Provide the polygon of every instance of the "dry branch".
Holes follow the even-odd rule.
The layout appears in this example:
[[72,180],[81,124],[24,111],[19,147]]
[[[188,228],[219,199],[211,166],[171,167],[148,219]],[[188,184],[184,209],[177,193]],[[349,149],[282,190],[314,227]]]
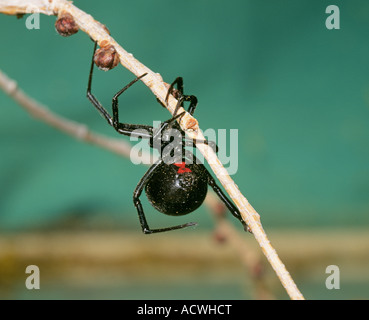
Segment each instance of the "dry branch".
[[[34,100],[23,92],[18,86],[16,82],[8,77],[0,69],[0,88],[11,97],[30,114],[34,117],[65,133],[85,142],[97,145],[115,153],[134,160],[135,154],[131,152],[131,145],[127,142],[125,140],[109,138],[102,135],[91,132],[86,125],[75,122],[49,111],[47,107]],[[150,154],[144,154],[136,161],[140,160],[150,162]]]
[[[90,16],[66,0],[0,0],[0,12],[7,14],[20,14],[33,13],[37,12],[48,15],[56,15],[62,12],[66,12],[73,16],[79,28],[100,44],[103,40],[107,44],[113,45],[120,57],[121,64],[137,76],[148,73],[142,80],[150,89],[158,99],[165,103],[165,99],[167,91],[167,85],[159,74],[152,71],[137,60],[131,54],[126,51],[109,35],[105,27]],[[212,149],[205,144],[197,144],[197,147],[204,156],[217,177],[240,211],[242,217],[249,227],[260,246],[264,254],[275,271],[291,299],[303,299],[302,295],[269,241],[260,221],[260,216],[241,193],[238,187],[230,177]],[[187,113],[180,121],[180,126],[190,138],[201,141],[205,139],[198,125],[198,121]],[[177,101],[172,95],[168,101],[167,108],[172,114],[175,109]],[[179,112],[185,111],[181,108]]]

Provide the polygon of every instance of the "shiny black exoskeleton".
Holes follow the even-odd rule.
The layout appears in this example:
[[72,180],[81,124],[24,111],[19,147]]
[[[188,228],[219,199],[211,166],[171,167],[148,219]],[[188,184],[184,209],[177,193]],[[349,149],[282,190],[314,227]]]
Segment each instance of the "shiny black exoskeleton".
[[146,194],[151,204],[160,212],[170,215],[185,215],[197,209],[203,202],[207,194],[208,178],[207,172],[203,166],[196,164],[186,164],[184,160],[183,162],[168,165],[163,162],[158,166],[155,169],[150,179],[147,183],[145,189]]
[[[145,125],[134,125],[119,122],[118,97],[126,90],[146,74],[141,75],[115,94],[112,100],[113,117],[109,114],[91,92],[91,88],[94,64],[94,60],[92,58],[87,91],[87,97],[98,111],[117,132],[125,135],[148,139],[151,147],[157,149],[161,156],[159,160],[149,168],[138,184],[134,192],[133,199],[134,204],[137,209],[142,231],[147,234],[179,229],[197,224],[192,222],[184,224],[165,228],[151,229],[148,224],[141,204],[140,197],[144,189],[151,204],[159,211],[165,214],[176,216],[185,215],[197,209],[203,202],[206,196],[208,185],[210,185],[229,210],[243,225],[246,231],[247,227],[238,210],[218,186],[208,170],[194,156],[190,157],[185,152],[185,147],[195,147],[194,141],[186,139],[183,131],[176,120],[182,116],[185,112],[177,115],[177,111],[183,106],[184,101],[191,102],[187,112],[193,115],[198,101],[195,96],[183,94],[183,79],[179,76],[169,87],[166,99],[166,103],[170,94],[174,95],[178,102],[172,118],[164,122],[157,128]],[[204,143],[217,146],[207,141],[195,141],[199,143]],[[93,50],[96,51],[96,42]],[[173,88],[176,84],[177,89]]]

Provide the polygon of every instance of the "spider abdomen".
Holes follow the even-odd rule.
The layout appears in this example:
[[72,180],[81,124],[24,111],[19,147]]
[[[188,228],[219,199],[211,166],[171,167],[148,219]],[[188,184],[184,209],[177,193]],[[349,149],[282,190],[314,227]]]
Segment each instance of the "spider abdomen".
[[203,202],[207,193],[208,178],[205,170],[202,166],[195,164],[186,164],[185,162],[169,164],[162,163],[156,168],[148,182],[145,189],[147,196],[151,204],[159,211],[165,214],[172,215],[185,215],[197,209]]

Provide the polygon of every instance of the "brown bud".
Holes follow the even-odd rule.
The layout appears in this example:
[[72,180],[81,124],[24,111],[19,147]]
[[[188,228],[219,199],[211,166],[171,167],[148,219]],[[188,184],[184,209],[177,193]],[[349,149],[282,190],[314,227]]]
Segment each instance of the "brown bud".
[[112,69],[118,65],[119,61],[119,56],[115,49],[112,45],[108,45],[106,41],[102,41],[102,42],[100,46],[102,47],[96,51],[94,57],[94,61],[98,68],[104,71],[107,71]]
[[73,16],[68,13],[64,12],[60,13],[62,14],[59,14],[58,18],[55,23],[55,28],[56,30],[60,35],[65,37],[70,36],[78,32],[78,27],[73,17]]

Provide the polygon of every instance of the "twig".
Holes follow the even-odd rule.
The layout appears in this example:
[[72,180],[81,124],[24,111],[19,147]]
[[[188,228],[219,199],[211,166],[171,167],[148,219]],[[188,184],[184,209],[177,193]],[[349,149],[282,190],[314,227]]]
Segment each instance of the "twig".
[[[90,16],[66,0],[10,0],[6,1],[2,0],[0,3],[0,12],[7,14],[20,14],[33,13],[37,12],[49,15],[55,15],[61,12],[66,12],[73,16],[79,28],[100,44],[102,41],[113,46],[119,55],[121,64],[137,76],[148,73],[142,80],[150,89],[158,99],[165,104],[165,99],[167,91],[167,85],[159,74],[153,72],[133,57],[133,55],[124,50],[108,33],[105,27]],[[205,144],[197,144],[197,147],[204,156],[217,177],[240,211],[242,217],[249,227],[267,259],[272,266],[291,299],[304,299],[290,275],[271,244],[261,224],[259,215],[244,196],[243,196],[234,182],[230,177],[213,150]],[[180,121],[180,126],[190,138],[201,141],[205,139],[199,127],[196,119],[187,113]],[[172,95],[168,100],[167,109],[173,114],[177,101]],[[184,109],[180,109],[178,112],[184,111]]]
[[255,299],[264,300],[269,299],[267,300],[275,299],[275,297],[271,292],[268,287],[265,280],[265,269],[264,264],[261,258],[261,254],[258,254],[253,246],[246,246],[245,242],[243,238],[230,222],[226,220],[226,209],[214,194],[210,193],[207,198],[207,205],[210,209],[216,221],[216,228],[214,233],[214,237],[217,242],[221,244],[224,242],[228,243],[236,250],[241,261],[244,265],[248,274],[249,274],[253,287],[253,292]]
[[[8,77],[0,69],[0,88],[11,97],[30,114],[36,118],[63,132],[68,134],[82,141],[96,145],[125,157],[131,158],[131,160],[136,160],[137,155],[134,153],[131,154],[131,146],[127,141],[123,140],[109,138],[99,134],[93,133],[85,125],[75,122],[49,111],[47,107],[36,101],[27,95],[18,87],[16,82]],[[146,163],[149,163],[151,155],[143,152],[141,157],[137,161],[141,160]]]

